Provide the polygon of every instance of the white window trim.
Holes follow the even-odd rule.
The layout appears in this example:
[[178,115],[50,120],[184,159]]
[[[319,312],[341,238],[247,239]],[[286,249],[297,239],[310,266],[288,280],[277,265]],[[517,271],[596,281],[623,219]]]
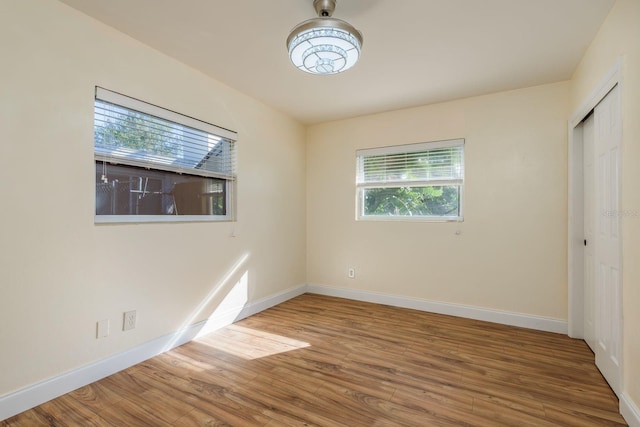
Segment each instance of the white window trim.
[[226,222],[230,221],[229,215],[222,216],[208,215],[95,215],[94,223],[99,224],[135,223],[144,224],[142,223],[183,222]]
[[[238,141],[238,134],[232,131],[140,100],[96,86],[94,99],[109,102],[127,108],[162,118],[180,124],[207,132],[214,135],[223,137],[234,141]],[[227,209],[225,215],[98,215],[94,213],[94,224],[141,223],[208,222],[228,222],[236,220],[235,193],[236,189],[237,175],[225,178],[226,203]],[[94,160],[113,161],[113,159],[94,153]],[[156,170],[174,172],[160,167]],[[95,185],[94,186],[94,202],[97,197]]]
[[[465,181],[463,172],[463,179],[447,180],[431,180],[413,181],[409,184],[416,187],[423,186],[460,185],[459,203],[460,203],[459,215],[454,217],[440,216],[414,216],[368,215],[364,215],[364,194],[363,189],[372,188],[386,188],[402,186],[408,186],[406,181],[388,181],[384,183],[369,183],[359,182],[359,177],[356,176],[356,213],[355,217],[356,221],[374,221],[395,222],[399,221],[410,222],[464,222],[464,199]],[[465,168],[466,160],[464,154],[465,138],[459,138],[457,139],[445,140],[390,146],[356,150],[356,175],[358,174],[361,159],[365,156],[416,152],[444,148],[461,146],[463,149],[463,168]]]
[[366,155],[367,156],[388,154],[416,152],[428,150],[433,150],[441,148],[446,148],[460,146],[464,146],[465,141],[462,137],[458,139],[444,140],[439,141],[415,143],[409,144],[389,146],[357,150],[355,155],[360,156]]

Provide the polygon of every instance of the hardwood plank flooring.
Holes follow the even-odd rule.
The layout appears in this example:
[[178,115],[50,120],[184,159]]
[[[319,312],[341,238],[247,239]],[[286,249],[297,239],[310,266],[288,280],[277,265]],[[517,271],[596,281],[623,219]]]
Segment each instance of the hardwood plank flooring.
[[305,294],[192,342],[1,422],[0,426],[349,426],[626,426],[618,411],[618,401],[593,363],[595,358],[583,341],[556,334],[311,294]]

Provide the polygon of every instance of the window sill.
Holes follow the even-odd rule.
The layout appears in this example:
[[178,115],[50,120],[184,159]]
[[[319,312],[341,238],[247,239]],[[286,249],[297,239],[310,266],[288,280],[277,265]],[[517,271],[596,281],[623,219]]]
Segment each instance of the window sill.
[[94,224],[126,224],[167,223],[182,223],[205,222],[232,222],[231,218],[227,216],[199,215],[94,215]]
[[414,216],[380,216],[361,216],[356,218],[356,221],[367,221],[380,222],[378,221],[391,222],[437,222],[441,223],[448,222],[464,222],[464,217],[436,217]]

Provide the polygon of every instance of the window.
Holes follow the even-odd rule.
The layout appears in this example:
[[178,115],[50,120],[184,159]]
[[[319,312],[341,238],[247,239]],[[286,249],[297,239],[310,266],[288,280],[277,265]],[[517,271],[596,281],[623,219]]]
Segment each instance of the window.
[[357,219],[381,219],[462,221],[462,199],[464,179],[464,139],[451,140],[360,150],[356,151],[357,161]]
[[235,147],[236,133],[120,94],[97,87],[94,107],[95,201],[95,222],[197,221],[202,220],[232,220],[236,174],[235,169]]

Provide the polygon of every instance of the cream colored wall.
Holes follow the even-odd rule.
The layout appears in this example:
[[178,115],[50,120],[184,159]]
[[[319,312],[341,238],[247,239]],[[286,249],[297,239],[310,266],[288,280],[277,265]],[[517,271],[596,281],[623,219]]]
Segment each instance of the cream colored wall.
[[[317,125],[309,128],[307,135],[307,278],[310,283],[480,307],[567,320],[566,202],[568,82],[553,84]],[[464,223],[386,222],[355,221],[355,150],[365,148],[465,137],[466,180],[464,198]],[[347,279],[347,266],[356,267],[356,279]]]
[[640,0],[618,0],[580,63],[571,81],[571,97],[570,112],[576,111],[598,85],[618,58],[622,56],[622,81],[621,86],[623,119],[622,166],[622,201],[623,269],[623,314],[624,318],[623,355],[624,370],[623,387],[625,395],[633,401],[637,408],[640,408],[640,335],[637,330],[640,323],[640,264],[637,259],[640,252],[640,166],[640,85]]
[[[291,119],[53,0],[10,1],[0,0],[0,236],[0,367],[0,397],[23,387],[133,347],[206,318],[245,273],[247,288],[236,294],[236,303],[251,302],[305,282],[305,129]],[[122,225],[94,225],[93,92],[95,84],[238,131],[238,223],[189,223]],[[247,258],[206,308],[197,312],[198,305],[215,288],[239,259]],[[137,309],[137,329],[125,333],[121,331],[122,312]],[[96,320],[111,319],[111,336],[98,340],[94,337]],[[237,237],[230,237],[234,227]]]
[[[308,128],[306,154],[304,129],[289,118],[57,2],[48,0],[0,1],[0,47],[3,54],[0,70],[0,287],[0,366],[0,397],[28,385],[122,351],[206,318],[243,274],[248,280],[242,295],[249,302],[306,282],[567,319],[566,258],[566,121],[620,54],[624,56],[623,108],[624,112],[623,211],[640,211],[638,159],[640,152],[640,3],[636,0],[619,0],[571,81],[319,125]],[[96,84],[239,131],[238,223],[93,225],[93,88]],[[355,149],[461,137],[466,138],[465,222],[457,223],[355,222]],[[640,340],[628,325],[640,324],[640,267],[633,261],[640,248],[640,218],[624,219],[625,390],[640,407]],[[132,332],[119,331],[122,311],[137,309],[139,326]],[[95,340],[95,321],[111,318],[111,336]],[[196,307],[216,288],[222,289],[201,312]],[[220,286],[221,279],[244,258],[228,282]],[[345,277],[348,265],[356,267],[356,280]]]

